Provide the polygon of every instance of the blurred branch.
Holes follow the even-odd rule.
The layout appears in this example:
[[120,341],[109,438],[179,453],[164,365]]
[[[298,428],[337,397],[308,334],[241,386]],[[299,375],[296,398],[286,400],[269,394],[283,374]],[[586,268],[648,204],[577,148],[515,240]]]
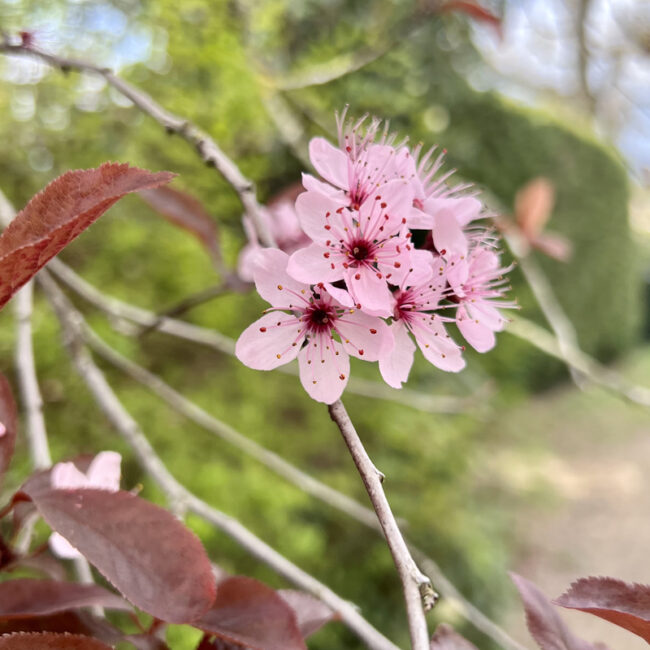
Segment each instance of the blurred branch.
[[576,32],[578,48],[578,73],[580,84],[581,92],[590,113],[594,116],[596,107],[596,99],[591,91],[588,78],[589,62],[589,52],[587,42],[587,22],[592,0],[578,0],[577,4],[576,27]]
[[[155,323],[157,331],[216,350],[223,353],[234,356],[235,342],[219,332],[182,321],[165,317],[161,318],[153,312],[127,303],[105,294],[87,282],[59,259],[53,259],[48,265],[48,269],[55,273],[60,280],[81,297],[114,319],[135,323],[143,328],[152,327]],[[435,396],[408,389],[395,390],[384,384],[352,377],[348,384],[347,391],[375,399],[386,399],[427,413],[460,413],[476,407],[486,396],[485,389],[467,398],[448,396]],[[276,369],[284,374],[297,375],[295,364],[290,364]]]
[[507,332],[528,342],[544,352],[562,361],[582,373],[591,381],[617,394],[626,400],[650,409],[650,389],[636,385],[628,381],[619,373],[604,366],[576,347],[570,346],[561,346],[557,338],[550,332],[529,320],[516,316],[505,330]]
[[[578,348],[578,343],[575,329],[557,299],[552,287],[547,278],[532,256],[522,248],[522,243],[514,233],[504,233],[504,238],[512,252],[518,260],[520,268],[543,314],[554,333],[560,348],[566,359],[570,350]],[[578,388],[584,389],[584,378],[581,372],[575,365],[568,363],[568,367],[572,379]]]
[[141,466],[159,486],[171,504],[180,504],[185,509],[204,519],[232,538],[249,552],[290,582],[320,599],[341,616],[342,621],[372,648],[383,650],[397,650],[396,646],[382,635],[359,614],[355,606],[341,598],[327,587],[292,563],[257,537],[236,520],[214,508],[192,493],[174,478],[152,447],[142,430],[124,407],[87,350],[84,341],[85,322],[82,316],[71,304],[48,273],[42,271],[37,277],[61,324],[66,347],[78,372],[87,385],[99,407],[131,448]]
[[108,84],[129,100],[144,113],[156,120],[169,134],[177,134],[194,146],[205,163],[215,167],[237,194],[245,211],[252,219],[261,242],[267,246],[275,246],[275,241],[262,216],[264,208],[257,200],[254,183],[243,175],[240,169],[221,149],[214,140],[189,121],[168,111],[161,106],[148,94],[117,76],[110,69],[94,65],[81,60],[61,57],[43,52],[27,45],[11,45],[5,38],[0,44],[0,53],[32,57],[64,72],[72,70],[98,75],[104,78]]
[[52,464],[44,418],[42,410],[43,402],[36,375],[32,336],[32,326],[31,322],[33,302],[33,282],[28,282],[15,296],[14,304],[17,329],[15,359],[26,418],[26,425],[25,429],[33,467],[37,470],[49,468]]
[[374,465],[365,449],[340,398],[328,407],[330,416],[339,429],[360,475],[379,521],[403,586],[412,648],[414,650],[429,650],[430,644],[425,612],[432,608],[437,599],[429,578],[420,571],[412,557],[395,519],[383,489],[382,484],[385,477]]

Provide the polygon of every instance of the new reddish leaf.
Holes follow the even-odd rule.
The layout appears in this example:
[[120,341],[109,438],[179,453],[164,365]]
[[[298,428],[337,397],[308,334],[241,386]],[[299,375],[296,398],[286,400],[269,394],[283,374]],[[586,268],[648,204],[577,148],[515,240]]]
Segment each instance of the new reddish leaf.
[[477,650],[476,646],[454,631],[451,626],[444,624],[440,624],[436,629],[436,631],[431,641],[431,650]]
[[0,309],[12,295],[52,258],[115,203],[126,194],[161,185],[170,181],[174,175],[168,172],[153,173],[146,170],[131,167],[127,164],[106,163],[95,169],[70,171],[57,178],[33,198],[4,231],[0,237]]
[[518,191],[515,200],[515,218],[521,230],[527,238],[533,239],[541,233],[549,220],[555,200],[555,190],[553,184],[547,179],[540,177],[531,181]]
[[236,576],[219,583],[215,602],[211,608],[194,626],[223,640],[257,650],[306,650],[293,610],[273,589],[252,578]]
[[84,555],[130,602],[159,619],[174,623],[189,623],[201,617],[210,607],[214,600],[216,588],[209,560],[198,538],[169,512],[125,491],[111,492],[91,489],[61,490],[49,489],[29,482],[22,488],[31,498],[45,521]]
[[131,608],[123,599],[99,586],[50,580],[44,580],[20,578],[0,583],[0,619],[31,617],[47,615],[81,607],[99,606],[111,609],[130,610]]
[[6,377],[0,373],[0,480],[10,464],[13,453],[15,444],[17,429],[17,410],[10,384]]
[[527,625],[532,636],[542,650],[607,650],[602,644],[596,645],[591,644],[573,635],[546,597],[533,583],[518,575],[511,572],[510,575],[519,592],[525,608]]
[[208,251],[213,261],[218,260],[220,256],[217,225],[210,215],[196,198],[188,194],[169,187],[156,187],[158,188],[142,190],[139,194],[153,209],[172,223],[186,230],[195,235]]
[[297,622],[300,632],[305,639],[315,632],[328,622],[339,619],[339,615],[326,605],[322,601],[307,593],[295,590],[279,590],[278,593],[281,597],[293,610],[296,616]]
[[111,650],[110,647],[101,642],[86,636],[65,634],[58,634],[48,632],[44,633],[16,633],[0,637],[0,650]]
[[565,608],[574,609],[593,614],[632,632],[650,643],[650,585],[629,584],[617,579],[605,577],[590,577],[581,579],[573,583],[567,592],[552,602]]

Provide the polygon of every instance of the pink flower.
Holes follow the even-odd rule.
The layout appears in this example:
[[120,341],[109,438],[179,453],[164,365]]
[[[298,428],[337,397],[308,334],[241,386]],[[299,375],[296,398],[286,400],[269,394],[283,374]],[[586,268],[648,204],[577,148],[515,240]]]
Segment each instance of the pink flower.
[[363,202],[382,189],[385,184],[398,179],[406,180],[408,171],[414,166],[409,160],[410,154],[407,148],[402,143],[396,147],[393,144],[395,137],[384,130],[380,133],[381,121],[375,118],[364,128],[365,116],[355,123],[346,122],[346,110],[342,115],[337,117],[339,147],[336,147],[323,138],[312,138],[309,147],[310,159],[314,167],[327,183],[321,182],[309,175],[303,175],[303,183],[306,190],[323,192],[347,207],[358,210]]
[[494,332],[501,331],[507,322],[497,308],[516,308],[516,303],[509,301],[500,301],[507,289],[504,285],[508,282],[503,276],[513,267],[501,268],[498,254],[486,246],[476,245],[466,258],[454,258],[448,266],[447,281],[450,287],[450,300],[459,305],[456,314],[457,326],[467,342],[479,352],[485,352],[493,348],[496,342]]
[[[285,199],[269,206],[268,210],[262,213],[264,219],[269,230],[275,239],[279,248],[289,254],[309,244],[310,240],[301,229],[293,202]],[[256,231],[249,217],[243,216],[243,223],[249,242],[240,253],[238,261],[238,274],[244,281],[253,281],[253,272],[256,256],[263,249],[258,240]]]
[[411,268],[411,253],[413,247],[409,240],[410,236],[404,225],[404,216],[412,202],[412,191],[407,181],[395,180],[387,183],[362,202],[358,210],[340,206],[335,199],[317,191],[308,191],[298,196],[296,209],[303,229],[314,243],[291,256],[287,271],[294,279],[311,284],[344,280],[348,290],[358,307],[373,315],[389,316],[393,308],[389,284],[399,284]]
[[[64,462],[56,464],[50,471],[51,488],[64,490],[68,489],[89,488],[104,490],[111,492],[119,491],[121,457],[119,453],[111,451],[101,452],[94,458],[85,474],[78,469],[72,462]],[[50,536],[49,542],[52,552],[63,559],[73,559],[82,556],[64,537],[55,532]]]
[[340,397],[348,381],[350,354],[363,360],[374,361],[379,359],[383,349],[392,346],[392,335],[383,320],[345,306],[330,295],[324,283],[313,287],[287,275],[288,255],[276,249],[266,249],[258,255],[254,277],[258,293],[271,304],[272,308],[243,332],[236,343],[236,355],[246,366],[261,370],[270,370],[298,358],[300,379],[304,388],[313,399],[330,404]]
[[442,304],[447,297],[445,266],[443,261],[439,259],[434,262],[432,255],[426,251],[416,250],[420,262],[417,266],[418,271],[413,273],[393,295],[394,301],[393,322],[390,328],[393,333],[395,343],[390,353],[382,355],[379,361],[380,372],[385,381],[394,388],[401,388],[401,384],[407,380],[414,358],[415,346],[410,335],[414,337],[424,356],[431,363],[444,371],[457,372],[465,368],[465,362],[462,356],[462,349],[454,342],[446,331],[444,322],[453,322],[453,318],[442,316],[440,312],[447,307]]

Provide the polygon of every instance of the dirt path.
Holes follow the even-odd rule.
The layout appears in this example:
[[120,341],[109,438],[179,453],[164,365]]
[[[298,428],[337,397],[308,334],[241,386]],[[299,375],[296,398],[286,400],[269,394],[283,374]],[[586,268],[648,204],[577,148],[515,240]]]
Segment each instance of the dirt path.
[[[501,469],[500,487],[513,502],[516,519],[514,537],[519,548],[511,568],[533,581],[550,597],[558,597],[575,578],[596,575],[616,576],[626,581],[650,583],[650,412],[624,404],[598,390],[589,390],[585,395],[569,387],[562,388],[537,398],[508,415],[503,425],[508,435],[520,440],[520,445],[504,447],[490,464]],[[649,646],[640,638],[590,615],[562,610],[562,615],[574,631],[587,641],[603,641],[613,650],[644,650]],[[532,649],[533,644],[525,630],[521,609],[509,612],[504,624]],[[650,386],[650,350],[635,356],[630,372]]]

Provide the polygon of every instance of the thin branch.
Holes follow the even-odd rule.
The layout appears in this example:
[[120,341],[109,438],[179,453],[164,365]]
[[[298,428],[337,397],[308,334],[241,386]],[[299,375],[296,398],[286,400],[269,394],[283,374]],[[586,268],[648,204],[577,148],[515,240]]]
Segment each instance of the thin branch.
[[32,339],[32,327],[31,323],[32,309],[33,282],[28,282],[23,288],[18,291],[14,299],[14,303],[17,332],[15,358],[26,419],[26,434],[33,467],[37,470],[49,468],[52,464],[48,443],[44,417],[42,410],[43,404],[35,369],[35,363]]
[[412,557],[395,519],[382,487],[384,476],[373,464],[365,449],[341,400],[338,400],[329,407],[330,418],[336,423],[350,452],[361,477],[383,531],[400,578],[403,588],[411,640],[412,650],[429,650],[430,644],[424,608],[430,609],[436,601],[436,595],[432,588],[430,579],[421,572]]
[[571,366],[582,373],[593,383],[609,390],[628,401],[650,409],[650,389],[628,381],[618,372],[604,366],[578,348],[561,346],[557,338],[545,329],[533,322],[516,315],[505,331],[530,343],[547,354],[556,358]]
[[581,92],[588,109],[592,116],[595,114],[597,100],[592,92],[589,84],[588,75],[590,59],[587,41],[587,23],[592,0],[578,0],[576,18],[576,32],[578,51],[578,72]]
[[[85,300],[118,321],[128,321],[146,328],[157,323],[156,331],[214,349],[231,356],[235,355],[235,341],[217,331],[166,317],[161,319],[154,312],[135,306],[103,293],[85,280],[59,259],[54,259],[47,265],[49,269],[67,286]],[[482,390],[470,397],[438,396],[425,394],[409,389],[395,390],[382,383],[351,377],[347,387],[348,392],[376,399],[384,399],[428,413],[460,413],[465,412],[483,402],[488,391]],[[276,369],[285,374],[298,375],[296,364],[289,364]]]
[[83,341],[84,320],[80,313],[76,311],[48,273],[42,270],[38,278],[62,325],[66,347],[80,375],[84,380],[102,411],[132,449],[139,463],[162,490],[171,504],[179,504],[207,521],[232,538],[254,556],[293,584],[317,597],[340,615],[342,621],[370,647],[380,650],[397,650],[397,647],[366,621],[358,612],[355,606],[340,597],[327,587],[292,563],[257,537],[237,521],[214,508],[189,491],[173,477],[155,451],[138,425],[124,407],[91,357]]
[[191,122],[168,111],[160,105],[148,94],[117,76],[108,68],[97,66],[78,59],[67,58],[49,54],[25,45],[13,45],[5,41],[0,43],[0,53],[32,57],[64,72],[75,71],[98,75],[104,78],[108,84],[129,100],[141,111],[155,120],[170,134],[177,134],[194,146],[205,163],[215,167],[221,175],[237,194],[245,211],[252,219],[261,242],[267,246],[276,246],[275,240],[268,228],[264,216],[265,208],[257,201],[254,183],[243,175],[239,168],[221,149],[214,140]]
[[[577,334],[573,325],[558,300],[549,281],[535,260],[528,252],[524,253],[524,247],[515,233],[504,234],[504,238],[515,256],[518,260],[520,269],[548,323],[556,336],[561,349],[565,357],[570,354],[570,350],[578,348]],[[568,364],[572,380],[582,391],[585,387],[585,377],[574,365]]]
[[[83,333],[86,342],[96,353],[163,399],[167,405],[198,425],[223,439],[260,462],[280,476],[305,492],[372,529],[379,534],[383,532],[374,512],[348,496],[312,477],[271,451],[252,441],[245,436],[208,413],[186,398],[156,375],[122,355],[106,343],[88,326],[84,324]],[[454,608],[477,628],[507,650],[525,650],[525,648],[509,637],[506,632],[488,618],[462,595],[433,560],[407,540],[412,554],[432,578],[436,586]]]

